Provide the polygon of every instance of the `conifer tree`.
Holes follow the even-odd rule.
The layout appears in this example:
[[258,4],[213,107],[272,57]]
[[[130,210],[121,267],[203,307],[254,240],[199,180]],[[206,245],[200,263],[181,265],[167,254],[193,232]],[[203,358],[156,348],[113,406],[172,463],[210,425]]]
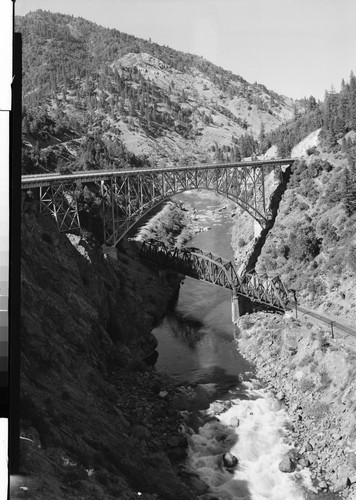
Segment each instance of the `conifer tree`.
[[356,166],[354,162],[350,168],[346,168],[344,174],[344,183],[343,204],[346,213],[349,217],[356,213]]

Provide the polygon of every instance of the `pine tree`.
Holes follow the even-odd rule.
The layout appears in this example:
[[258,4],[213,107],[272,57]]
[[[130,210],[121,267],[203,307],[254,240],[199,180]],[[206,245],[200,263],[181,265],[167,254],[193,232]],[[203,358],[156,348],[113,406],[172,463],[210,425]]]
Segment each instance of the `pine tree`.
[[346,213],[349,217],[356,213],[356,167],[354,163],[350,168],[346,168],[344,172],[344,180],[343,205]]

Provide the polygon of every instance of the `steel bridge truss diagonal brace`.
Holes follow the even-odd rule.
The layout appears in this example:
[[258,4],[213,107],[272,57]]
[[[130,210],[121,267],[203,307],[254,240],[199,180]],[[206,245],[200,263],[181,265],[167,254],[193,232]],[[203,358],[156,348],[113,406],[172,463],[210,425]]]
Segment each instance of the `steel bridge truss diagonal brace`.
[[[270,279],[266,276],[260,276],[256,274],[246,274],[243,280],[239,275],[231,262],[226,262],[220,257],[215,256],[210,253],[205,253],[197,249],[181,248],[168,249],[162,242],[155,240],[150,240],[142,242],[141,249],[141,256],[161,267],[168,268],[185,275],[219,286],[230,289],[233,297],[244,296],[250,299],[273,307],[280,310],[285,310],[288,299],[287,292],[279,278]],[[235,312],[237,315],[237,310],[235,307]]]
[[126,177],[117,175],[111,177],[109,181],[102,181],[106,198],[103,205],[104,235],[107,244],[116,244],[137,221],[141,217],[152,208],[173,195],[191,189],[203,189],[212,190],[233,201],[239,205],[257,220],[263,226],[267,218],[264,182],[264,167],[245,167],[238,169],[226,166],[218,169],[205,169],[180,170],[161,172],[149,171],[142,173],[132,174]]
[[162,169],[148,169],[84,172],[67,175],[50,174],[22,176],[22,190],[40,188],[41,210],[54,216],[61,231],[69,231],[80,227],[75,195],[76,183],[90,183],[99,184],[102,198],[102,211],[104,239],[108,245],[116,245],[137,222],[141,217],[173,195],[191,189],[205,189],[214,191],[233,201],[253,217],[264,227],[271,215],[266,207],[265,178],[266,171],[292,165],[294,159],[282,159],[224,164],[198,165],[190,167],[177,167]]
[[81,229],[79,217],[76,190],[76,183],[59,183],[44,187],[40,187],[40,212],[52,215],[56,221],[58,229],[62,232],[69,232]]

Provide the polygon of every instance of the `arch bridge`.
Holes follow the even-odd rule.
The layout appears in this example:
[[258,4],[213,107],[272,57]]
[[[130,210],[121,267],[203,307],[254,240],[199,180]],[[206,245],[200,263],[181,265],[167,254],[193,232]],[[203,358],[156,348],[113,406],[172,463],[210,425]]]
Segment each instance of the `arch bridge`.
[[265,175],[271,171],[291,166],[295,160],[288,158],[287,159],[199,165],[194,166],[106,171],[88,171],[65,175],[51,174],[22,176],[21,186],[24,201],[29,189],[39,201],[41,211],[53,215],[60,231],[72,231],[80,229],[79,213],[80,209],[80,195],[85,185],[101,200],[101,212],[103,223],[104,242],[108,245],[116,245],[139,220],[151,210],[174,195],[188,190],[199,189],[212,190],[235,202],[253,217],[264,227],[271,216],[269,204],[266,198]]
[[142,242],[140,252],[142,257],[162,269],[170,269],[178,273],[203,281],[229,289],[232,293],[232,317],[234,323],[240,314],[238,297],[244,297],[280,311],[286,311],[289,300],[288,292],[278,276],[271,278],[253,273],[246,273],[242,278],[238,273],[233,263],[211,253],[195,248],[184,247],[180,248],[169,248],[157,240],[152,239]]

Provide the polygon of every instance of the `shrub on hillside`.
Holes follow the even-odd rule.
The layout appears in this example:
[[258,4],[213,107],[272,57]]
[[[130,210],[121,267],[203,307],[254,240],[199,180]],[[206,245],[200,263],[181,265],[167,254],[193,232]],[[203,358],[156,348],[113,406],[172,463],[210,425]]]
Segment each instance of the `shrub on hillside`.
[[336,228],[330,221],[329,219],[323,219],[318,223],[317,228],[318,232],[322,235],[323,239],[323,244],[329,245],[331,242],[331,244],[336,243],[339,239],[339,237],[337,233]]
[[312,277],[312,278],[307,280],[306,286],[306,290],[312,295],[312,298],[323,296],[326,292],[326,287],[322,280],[321,279],[317,277],[319,273],[316,273],[316,277]]
[[320,388],[323,389],[329,387],[332,381],[327,371],[325,370],[320,373]]
[[299,366],[302,367],[306,366],[311,365],[314,360],[314,352],[310,352],[312,353],[308,354],[300,361]]
[[302,202],[299,203],[299,209],[302,211],[308,210],[309,209],[309,205],[306,203],[302,201]]
[[323,402],[317,401],[309,407],[307,408],[307,412],[311,418],[313,418],[318,421],[322,420],[329,413],[330,409],[328,404]]
[[317,152],[317,148],[318,147],[314,146],[309,148],[306,150],[307,155],[310,156],[313,154],[315,154]]
[[328,273],[333,273],[338,276],[342,275],[344,271],[345,265],[345,255],[344,248],[342,248],[338,250],[340,251],[332,252],[330,253],[327,259],[325,266],[325,271]]
[[324,172],[330,172],[333,167],[329,162],[322,160],[319,158],[308,164],[307,164],[305,160],[296,161],[292,168],[292,174],[288,188],[289,187],[297,187],[304,181],[308,182],[312,179],[318,178]]
[[351,270],[356,274],[356,245],[351,245],[347,252],[346,257],[346,261]]
[[305,378],[301,380],[300,385],[300,390],[304,393],[306,393],[310,391],[315,387],[315,383],[310,379],[309,378]]
[[333,180],[329,182],[325,190],[325,193],[323,197],[323,201],[329,206],[331,207],[337,204],[341,203],[344,198],[344,193],[345,185],[344,176],[342,173],[338,176],[334,176]]
[[317,237],[314,227],[310,224],[299,223],[296,227],[294,232],[291,233],[289,237],[288,244],[290,251],[290,257],[300,262],[309,262],[315,258],[319,254],[322,241],[321,239]]

